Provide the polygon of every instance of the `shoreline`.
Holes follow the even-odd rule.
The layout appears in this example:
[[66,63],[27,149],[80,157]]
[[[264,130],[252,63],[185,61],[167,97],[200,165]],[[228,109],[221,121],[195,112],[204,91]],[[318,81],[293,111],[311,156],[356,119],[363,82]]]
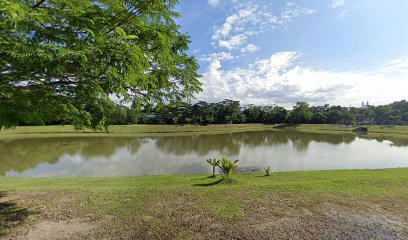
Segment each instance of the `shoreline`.
[[[50,180],[87,180],[110,179],[120,179],[125,178],[129,179],[136,178],[161,178],[174,177],[181,178],[206,177],[210,176],[210,173],[206,174],[205,173],[189,174],[181,174],[173,173],[167,174],[162,174],[133,175],[115,176],[99,176],[69,177],[16,177],[0,176],[0,187],[1,185],[1,181],[6,179],[6,182],[8,179],[17,181],[22,180],[31,180],[35,181]],[[374,172],[381,171],[406,170],[408,171],[408,166],[406,167],[401,167],[379,168],[365,168],[343,169],[330,169],[308,170],[279,171],[270,171],[270,175],[289,174],[311,174],[315,173],[317,174],[335,172],[349,172],[370,171]],[[236,173],[232,176],[256,176],[264,174],[263,168],[248,167],[248,171],[244,166],[244,170],[237,168]],[[222,173],[217,173],[216,178],[222,177]]]
[[92,131],[75,131],[72,126],[23,126],[12,129],[4,130],[0,131],[0,140],[18,139],[25,138],[30,139],[37,138],[70,137],[150,137],[173,136],[185,136],[209,134],[222,134],[238,132],[257,131],[297,131],[307,133],[338,134],[336,135],[347,134],[357,136],[364,138],[385,138],[408,139],[408,126],[368,126],[369,131],[368,134],[360,134],[352,131],[355,127],[343,127],[338,125],[306,124],[299,125],[295,127],[287,127],[283,124],[272,125],[268,124],[225,124],[221,125],[209,125],[205,126],[195,125],[114,125],[110,127],[110,132]]

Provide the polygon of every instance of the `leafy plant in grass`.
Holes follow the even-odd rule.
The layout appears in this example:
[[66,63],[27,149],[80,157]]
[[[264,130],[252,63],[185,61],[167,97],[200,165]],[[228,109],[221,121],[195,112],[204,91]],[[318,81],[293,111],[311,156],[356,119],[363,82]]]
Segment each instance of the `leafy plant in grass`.
[[239,160],[232,161],[225,157],[222,157],[222,158],[218,160],[217,166],[221,169],[224,175],[227,180],[229,179],[229,174],[234,173],[237,166],[236,164],[237,164]]
[[264,176],[270,176],[270,166],[267,166],[265,169],[265,171],[266,175]]
[[215,177],[215,170],[218,165],[220,160],[214,159],[208,159],[207,161],[212,167],[212,176],[210,177]]

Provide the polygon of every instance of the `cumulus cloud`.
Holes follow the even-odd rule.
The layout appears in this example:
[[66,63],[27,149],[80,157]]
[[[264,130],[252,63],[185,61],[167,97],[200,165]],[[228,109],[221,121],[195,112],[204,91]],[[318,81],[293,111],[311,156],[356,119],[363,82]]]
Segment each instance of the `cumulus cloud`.
[[204,55],[198,59],[202,61],[210,62],[214,60],[219,60],[219,61],[235,59],[233,58],[235,57],[230,54],[232,53],[222,52],[216,52],[218,53],[213,53],[205,55]]
[[258,51],[260,48],[259,47],[255,45],[250,43],[251,44],[249,44],[243,48],[241,50],[242,53],[252,53]]
[[[213,102],[227,98],[239,100],[243,103],[250,103],[262,105],[267,104],[277,104],[289,107],[298,101],[307,101],[314,105],[327,103],[347,106],[351,104],[356,106],[363,100],[367,99],[374,104],[381,104],[405,98],[408,91],[407,77],[408,67],[408,61],[399,60],[389,64],[375,71],[333,71],[321,69],[315,69],[301,66],[295,61],[301,53],[288,51],[277,53],[268,58],[259,59],[243,68],[239,67],[227,70],[223,69],[219,59],[213,59],[208,66],[203,76],[204,92],[199,95],[197,99]],[[401,74],[388,74],[391,72]]]
[[290,22],[295,18],[304,15],[312,14],[314,11],[310,9],[302,7],[294,3],[287,3],[281,13],[274,15],[272,10],[272,6],[270,3],[258,4],[252,1],[241,3],[239,6],[233,13],[226,17],[224,23],[219,26],[216,26],[212,38],[214,45],[231,50],[236,49],[244,45],[251,36],[256,35],[269,29],[284,25]]
[[219,44],[220,47],[226,48],[230,50],[234,49],[244,44],[248,37],[246,34],[241,34],[233,36],[226,40],[219,40],[218,44]]

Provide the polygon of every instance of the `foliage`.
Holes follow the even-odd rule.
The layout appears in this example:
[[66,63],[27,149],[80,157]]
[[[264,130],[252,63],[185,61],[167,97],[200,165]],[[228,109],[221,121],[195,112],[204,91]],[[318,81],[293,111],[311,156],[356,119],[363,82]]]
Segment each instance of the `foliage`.
[[305,123],[309,123],[312,118],[313,113],[310,108],[308,103],[304,102],[298,102],[289,116],[289,122],[292,123],[296,124]]
[[283,123],[287,122],[288,112],[285,108],[277,106],[274,106],[271,110],[266,112],[265,122],[268,123],[275,123],[273,124],[279,123]]
[[254,123],[258,122],[261,118],[262,111],[261,107],[255,106],[250,106],[250,107],[244,110],[243,113],[244,114],[246,118],[248,123]]
[[215,177],[216,167],[219,165],[220,161],[221,160],[213,159],[208,159],[207,162],[208,163],[212,166],[212,177]]
[[218,160],[217,166],[220,168],[224,175],[226,179],[229,179],[229,174],[234,173],[235,173],[236,167],[237,167],[236,164],[237,164],[239,160],[232,161],[225,157],[222,157],[222,158]]
[[[72,123],[78,130],[87,127],[101,130],[111,123],[109,114],[112,105],[111,96],[116,96],[126,102],[136,102],[141,105],[152,103],[160,105],[164,102],[179,102],[184,99],[188,99],[201,90],[197,72],[199,66],[194,58],[186,54],[190,41],[188,36],[181,33],[174,19],[180,16],[173,10],[177,4],[177,0],[130,1],[84,0],[39,0],[35,1],[13,0],[0,2],[0,129],[21,124],[29,124],[38,125],[59,122]],[[120,118],[121,123],[125,116],[123,108],[113,116]]]

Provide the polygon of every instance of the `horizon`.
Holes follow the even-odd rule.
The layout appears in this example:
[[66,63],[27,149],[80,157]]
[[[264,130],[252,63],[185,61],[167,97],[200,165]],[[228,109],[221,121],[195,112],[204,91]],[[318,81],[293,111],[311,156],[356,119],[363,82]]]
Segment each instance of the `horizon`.
[[[361,101],[359,105],[355,106],[350,105],[348,106],[337,104],[330,104],[326,103],[320,104],[310,104],[309,102],[305,102],[310,105],[309,106],[310,108],[317,107],[326,107],[327,104],[329,108],[330,107],[340,107],[338,106],[345,108],[362,108],[373,107],[386,106],[394,103],[403,102],[407,102],[407,99],[402,99],[400,100],[396,100],[389,103],[381,104],[372,104],[368,101]],[[191,101],[190,103],[187,101],[183,101],[183,103],[188,103],[192,105],[193,105],[199,102],[205,102],[209,104],[216,104],[221,102],[224,100],[228,100],[239,101],[241,109],[242,108],[247,106],[260,107],[270,107],[272,106],[283,107],[288,110],[292,110],[296,105],[299,101],[290,106],[285,106],[277,104],[269,104],[259,105],[251,103],[243,103],[239,100],[235,100],[226,98],[219,101],[203,101],[199,99],[195,99],[198,101]],[[128,105],[122,105],[120,106],[130,107],[129,103]]]
[[408,2],[394,0],[385,2],[379,1],[330,0],[320,2],[248,0],[241,1],[231,0],[202,0],[193,2],[181,1],[175,10],[181,13],[181,18],[176,20],[181,27],[181,31],[191,36],[190,53],[196,57],[200,65],[199,73],[202,74],[203,92],[196,95],[196,99],[211,102],[221,101],[226,98],[239,101],[243,104],[268,105],[274,104],[289,107],[300,101],[305,101],[313,105],[324,105],[324,104],[359,107],[362,101],[368,101],[373,105],[384,105],[407,98],[408,86],[405,82],[408,76],[408,32],[404,31],[403,24],[408,18],[405,14],[408,9]]

